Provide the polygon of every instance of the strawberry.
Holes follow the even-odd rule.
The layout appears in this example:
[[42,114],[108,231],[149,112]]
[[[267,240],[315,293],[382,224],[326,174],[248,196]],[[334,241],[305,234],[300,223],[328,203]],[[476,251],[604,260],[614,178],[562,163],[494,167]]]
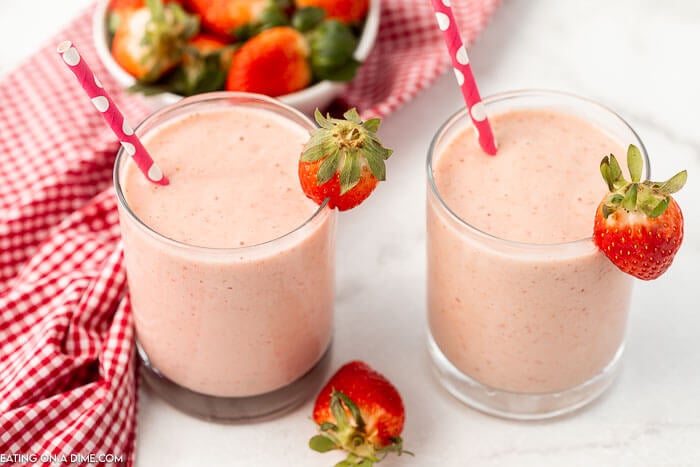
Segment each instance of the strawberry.
[[161,0],[146,0],[147,6],[133,10],[120,22],[113,39],[111,49],[112,54],[116,62],[125,70],[141,82],[150,83],[155,81],[175,67],[181,61],[184,44],[198,31],[199,23],[196,17],[189,15],[175,2],[164,6]]
[[348,451],[348,457],[335,466],[347,466],[358,465],[369,467],[382,459],[390,452],[412,454],[403,450],[401,434],[405,420],[405,413],[403,403],[397,389],[383,376],[362,361],[352,361],[341,367],[331,378],[318,395],[313,410],[313,419],[319,426],[321,433],[310,439],[309,446],[320,453],[336,449]]
[[[113,34],[118,28],[120,22],[135,10],[142,8],[147,5],[146,4],[145,0],[110,0],[107,7],[109,31]],[[164,0],[164,3],[169,3],[178,0]]]
[[243,44],[233,57],[226,84],[226,89],[233,91],[244,91],[265,94],[269,96],[279,96],[301,90],[310,84],[312,79],[311,69],[308,61],[309,45],[301,33],[290,27],[282,26],[265,30]]
[[[133,9],[137,9],[146,6],[146,0],[110,0],[107,7],[107,12]],[[163,0],[164,4],[175,2],[176,3],[182,3],[178,0]]]
[[299,165],[299,177],[302,188],[307,197],[321,205],[327,197],[329,207],[342,211],[350,209],[362,203],[374,190],[378,181],[385,181],[385,160],[389,158],[393,151],[383,147],[376,136],[381,120],[374,118],[363,122],[354,108],[344,114],[345,120],[325,117],[316,109],[315,118],[320,128],[313,130],[310,139],[301,155]]
[[145,0],[111,0],[107,7],[107,19],[108,31],[113,35],[119,28],[123,21],[133,12],[145,6]]
[[286,24],[286,17],[283,10],[278,4],[278,0],[186,0],[186,5],[189,10],[199,15],[205,29],[225,40],[230,41],[235,39],[245,40],[261,29]]
[[188,42],[183,51],[182,61],[177,71],[168,82],[163,83],[162,86],[173,92],[186,96],[222,89],[224,85],[233,55],[233,46],[211,35],[200,33],[194,37]]
[[202,55],[207,55],[213,53],[222,49],[228,45],[226,42],[216,37],[204,33],[200,33],[190,39],[187,45],[194,48]]
[[107,7],[107,11],[115,11],[129,9],[137,9],[145,6],[145,0],[110,0]]
[[687,180],[687,171],[681,171],[665,182],[640,181],[643,163],[640,151],[634,145],[630,145],[627,154],[627,163],[632,182],[625,180],[619,165],[614,155],[606,156],[602,161],[600,166],[602,175],[611,193],[605,196],[596,210],[594,229],[594,241],[598,248],[621,270],[643,280],[656,279],[669,268],[676,253],[680,247],[683,237],[683,216],[679,206],[671,195],[681,189]]
[[325,10],[327,19],[336,19],[347,24],[357,24],[363,21],[367,14],[369,7],[369,0],[294,0],[297,8],[317,7]]

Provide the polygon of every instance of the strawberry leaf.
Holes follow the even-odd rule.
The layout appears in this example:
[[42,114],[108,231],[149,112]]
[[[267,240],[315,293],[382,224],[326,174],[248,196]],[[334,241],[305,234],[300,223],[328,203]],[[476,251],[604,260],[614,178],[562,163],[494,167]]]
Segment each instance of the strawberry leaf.
[[163,5],[162,0],[146,0],[146,5],[149,10],[154,21],[164,21],[164,9]]
[[270,2],[259,14],[257,21],[244,24],[230,31],[238,42],[244,42],[255,36],[264,30],[279,26],[285,26],[289,24],[289,19],[284,10],[284,6],[277,4],[280,2]]
[[403,449],[403,440],[401,436],[396,436],[391,438],[391,444],[390,444],[375,451],[379,454],[387,454],[394,451],[398,455],[406,454],[411,456],[415,456],[412,452]]
[[317,123],[320,127],[325,129],[329,129],[333,128],[333,124],[330,120],[330,116],[326,117],[325,118],[321,112],[320,112],[318,108],[317,107],[314,113],[314,116]]
[[232,34],[239,43],[245,42],[253,37],[258,34],[261,30],[257,24],[250,23],[246,23],[233,29],[230,33]]
[[628,148],[627,157],[627,161],[628,169],[630,173],[631,180],[633,183],[641,180],[643,161],[641,153],[639,149],[634,145],[630,144]]
[[138,82],[127,89],[131,92],[137,92],[147,96],[167,92],[188,96],[222,89],[224,85],[230,60],[234,47],[228,46],[204,55],[194,47],[188,46],[183,49],[183,56],[180,65],[172,72],[164,76],[154,83],[148,83]]
[[147,0],[150,17],[140,42],[143,51],[140,58],[141,65],[149,69],[147,73],[139,79],[143,83],[153,83],[163,76],[173,66],[179,63],[183,55],[183,51],[188,40],[199,31],[199,16],[191,15],[184,11],[180,5],[173,3],[163,6],[162,0]]
[[137,93],[141,94],[145,96],[151,96],[159,94],[166,92],[176,92],[170,85],[166,83],[153,84],[144,83],[137,81],[126,89],[128,93]]
[[609,196],[606,198],[607,203],[612,204],[618,205],[623,201],[624,197],[625,196],[619,193],[614,193]]
[[356,108],[351,108],[343,114],[343,116],[346,120],[350,121],[359,125],[363,123]]
[[322,8],[314,7],[305,7],[297,10],[292,17],[291,23],[293,27],[301,32],[307,32],[319,25],[325,16],[325,12]]
[[304,162],[315,162],[332,153],[336,146],[333,141],[326,138],[323,132],[319,131],[313,131],[310,139],[302,153],[300,160]]
[[337,426],[335,424],[326,421],[322,423],[319,427],[320,430],[324,432],[337,430]]
[[328,20],[321,23],[309,36],[309,41],[311,50],[310,59],[311,66],[314,76],[317,80],[348,81],[353,78],[360,64],[353,57],[354,51],[357,45],[357,39],[348,26],[336,20]]
[[330,69],[318,70],[316,76],[317,80],[325,80],[337,82],[347,82],[353,79],[361,63],[353,59],[352,59],[342,66]]
[[636,210],[637,204],[637,197],[638,187],[637,183],[633,183],[629,185],[621,204],[623,208],[629,211],[633,211]]
[[668,208],[669,202],[669,198],[667,197],[659,201],[659,203],[648,212],[644,212],[648,217],[655,218],[661,215]]
[[110,12],[107,17],[107,29],[110,36],[110,41],[111,43],[111,38],[115,33],[121,24],[122,18],[118,13],[114,12]]
[[349,425],[345,410],[341,401],[336,395],[337,393],[334,392],[330,400],[330,408],[333,415],[336,421],[337,426],[341,429],[345,428]]
[[322,453],[324,453],[338,448],[337,444],[333,440],[326,436],[322,435],[317,435],[312,437],[309,441],[309,447],[313,450]]
[[615,188],[613,182],[611,173],[611,169],[609,159],[610,159],[607,155],[601,160],[600,167],[600,171],[602,176],[610,191],[614,191]]
[[386,165],[382,156],[382,152],[378,150],[379,146],[371,138],[366,141],[364,154],[370,169],[375,178],[380,181],[384,181],[386,178]]
[[376,133],[379,129],[381,123],[381,119],[377,118],[371,118],[363,123],[364,128],[373,133]]
[[231,57],[233,53],[233,46],[228,46],[204,55],[195,48],[191,47],[185,48],[183,59],[181,64],[178,68],[175,76],[173,80],[173,89],[178,93],[186,96],[223,89],[228,72]]
[[263,30],[279,26],[285,26],[289,24],[289,19],[288,17],[281,7],[274,2],[272,2],[260,13],[259,20],[261,30]]
[[339,66],[347,62],[353,56],[357,41],[348,26],[336,20],[329,20],[323,22],[314,32],[310,40],[311,50],[311,58],[312,66],[316,67],[331,68]]
[[609,216],[611,214],[616,210],[616,206],[608,204],[603,204],[601,208],[602,214],[606,220]]
[[682,189],[685,184],[687,180],[687,171],[685,170],[678,173],[662,184],[657,189],[658,193],[664,194],[666,195],[675,193]]
[[610,176],[613,186],[617,188],[621,186],[626,183],[623,177],[621,168],[615,156],[611,154],[609,158]]
[[340,152],[338,148],[335,148],[334,152],[330,155],[322,162],[317,174],[317,184],[321,185],[329,181],[336,173],[338,169],[339,157]]
[[363,430],[365,425],[364,420],[358,407],[350,398],[343,393],[338,391],[334,391],[332,397],[336,397],[342,401],[345,406],[349,411],[358,430]]
[[360,180],[361,176],[361,172],[360,161],[358,156],[356,150],[351,150],[346,156],[344,166],[340,173],[340,177],[339,178],[341,190],[340,192],[341,196],[356,186]]

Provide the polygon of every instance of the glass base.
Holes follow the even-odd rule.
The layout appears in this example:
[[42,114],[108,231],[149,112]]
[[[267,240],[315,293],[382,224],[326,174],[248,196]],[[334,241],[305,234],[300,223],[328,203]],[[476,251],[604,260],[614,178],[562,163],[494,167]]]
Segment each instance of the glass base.
[[428,332],[428,350],[433,363],[433,370],[440,383],[456,398],[473,408],[491,415],[509,419],[522,420],[541,420],[557,417],[576,411],[596,399],[611,385],[619,371],[621,358],[624,350],[624,343],[618,350],[609,364],[597,375],[579,386],[559,392],[551,393],[517,393],[497,389],[484,385],[461,372],[448,360]]
[[222,423],[229,423],[257,421],[274,418],[296,408],[319,390],[324,381],[330,365],[332,342],[312,369],[291,384],[271,392],[249,397],[218,397],[199,393],[178,385],[161,374],[150,362],[144,350],[137,342],[137,350],[140,361],[140,374],[144,382],[160,397],[178,410],[202,419]]

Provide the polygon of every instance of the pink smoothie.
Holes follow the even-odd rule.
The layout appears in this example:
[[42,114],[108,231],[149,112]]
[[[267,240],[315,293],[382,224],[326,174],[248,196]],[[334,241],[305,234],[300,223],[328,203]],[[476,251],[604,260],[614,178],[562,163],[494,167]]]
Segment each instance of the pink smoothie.
[[299,155],[309,130],[268,110],[243,106],[203,110],[176,117],[147,132],[143,139],[146,147],[171,182],[166,188],[149,183],[130,160],[120,172],[126,202],[138,218],[152,230],[176,242],[162,239],[122,212],[121,221],[130,293],[138,340],[153,366],[175,383],[203,394],[227,397],[251,396],[271,391],[291,383],[313,367],[325,351],[331,339],[334,291],[334,213],[326,208],[315,215],[318,206],[306,198],[299,187],[296,170]]
[[[598,169],[600,159],[611,152],[621,156],[627,152],[621,143],[584,121],[567,114],[541,110],[516,110],[490,117],[498,142],[498,154],[493,158],[483,154],[471,129],[466,129],[437,149],[433,162],[434,181],[440,195],[456,216],[485,234],[467,228],[451,216],[430,191],[427,208],[428,250],[428,295],[429,325],[434,340],[447,359],[460,371],[487,386],[508,391],[528,393],[548,393],[575,387],[601,372],[609,364],[623,343],[632,280],[613,266],[591,242],[595,208],[607,190]],[[522,244],[497,240],[493,236]]]

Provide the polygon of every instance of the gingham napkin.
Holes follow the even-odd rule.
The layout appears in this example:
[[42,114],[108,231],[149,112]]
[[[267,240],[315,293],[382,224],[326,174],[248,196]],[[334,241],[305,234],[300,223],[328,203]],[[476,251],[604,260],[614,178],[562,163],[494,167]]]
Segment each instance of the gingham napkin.
[[[133,464],[136,423],[136,380],[132,322],[126,291],[115,199],[111,181],[113,163],[118,143],[55,52],[56,43],[68,38],[76,44],[131,123],[141,121],[149,112],[139,96],[121,92],[97,59],[91,41],[90,7],[61,33],[0,83],[0,463],[33,464],[66,463]],[[449,61],[428,0],[384,0],[380,32],[375,48],[341,101],[358,107],[364,116],[386,116],[414,97],[448,67]],[[451,0],[467,44],[472,42],[497,6],[498,0]]]

